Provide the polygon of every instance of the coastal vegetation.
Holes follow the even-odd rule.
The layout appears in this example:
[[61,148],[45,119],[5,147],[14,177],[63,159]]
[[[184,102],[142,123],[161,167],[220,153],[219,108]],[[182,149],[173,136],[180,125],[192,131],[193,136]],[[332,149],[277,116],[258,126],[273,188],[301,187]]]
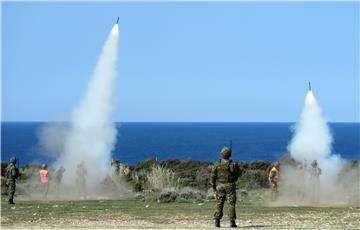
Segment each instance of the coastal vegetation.
[[[99,194],[113,198],[111,190],[119,189],[119,187],[126,188],[123,192],[129,198],[146,201],[154,201],[166,203],[173,202],[196,202],[210,200],[214,200],[215,196],[211,188],[210,181],[211,171],[213,163],[194,160],[189,160],[171,159],[159,161],[155,158],[150,158],[133,165],[128,165],[114,159],[110,167],[113,167],[112,174],[107,177],[98,187]],[[241,170],[241,174],[237,182],[238,193],[242,196],[246,196],[250,194],[258,194],[259,199],[266,199],[267,194],[266,191],[269,187],[267,176],[272,163],[264,160],[256,160],[251,162],[240,161],[238,164]],[[17,183],[24,186],[18,186],[17,193],[25,195],[31,190],[36,190],[37,176],[41,165],[32,164],[28,164],[20,167],[20,176]],[[337,178],[337,182],[341,187],[352,188],[351,180],[347,180],[343,178],[359,178],[360,174],[360,166],[358,160],[352,160],[345,163]],[[295,168],[298,164],[290,155],[285,155],[278,161],[283,165]],[[1,165],[2,178],[4,178],[6,163],[2,162]],[[6,183],[2,183],[2,187],[1,191],[4,196],[7,193],[6,188]],[[359,202],[356,196],[351,198],[355,203]],[[50,168],[50,174],[54,173],[56,169]],[[31,179],[35,183],[25,183]]]

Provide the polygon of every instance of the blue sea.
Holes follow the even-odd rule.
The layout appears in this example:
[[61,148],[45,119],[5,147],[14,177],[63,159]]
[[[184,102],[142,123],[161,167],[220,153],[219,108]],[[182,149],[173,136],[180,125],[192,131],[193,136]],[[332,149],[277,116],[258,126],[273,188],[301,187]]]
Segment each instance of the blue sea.
[[[295,123],[116,123],[118,134],[116,146],[112,154],[114,158],[131,165],[151,157],[156,157],[160,160],[175,158],[186,160],[190,159],[210,162],[219,159],[219,150],[232,140],[233,148],[233,159],[237,160],[251,161],[260,159],[264,160],[275,161],[287,152],[287,146],[292,136],[292,129]],[[37,135],[39,129],[47,124],[39,122],[1,122],[1,161],[8,161],[11,156],[16,155],[20,160],[21,165],[32,162],[42,162],[51,163],[54,159],[39,153],[39,145]],[[339,154],[346,159],[360,159],[360,123],[331,123],[330,127],[334,137],[333,152]]]

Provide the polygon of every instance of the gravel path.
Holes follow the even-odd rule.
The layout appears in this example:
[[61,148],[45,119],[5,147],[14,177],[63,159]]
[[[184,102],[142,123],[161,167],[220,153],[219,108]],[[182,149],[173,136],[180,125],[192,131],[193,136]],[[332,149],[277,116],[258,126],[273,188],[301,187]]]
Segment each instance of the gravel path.
[[[152,216],[151,219],[135,217],[122,213],[118,213],[115,215],[100,215],[91,219],[82,219],[77,217],[61,218],[54,217],[43,220],[39,218],[28,222],[12,223],[8,218],[1,218],[2,229],[57,229],[61,230],[68,229],[160,229],[212,229],[213,223],[210,216],[185,215],[181,214],[170,217],[165,214],[161,216]],[[353,208],[349,207],[349,211],[340,213],[335,210],[321,212],[317,211],[310,211],[299,214],[291,212],[267,213],[254,214],[248,213],[244,214],[240,213],[237,220],[238,228],[242,229],[360,229],[360,213],[359,208]],[[225,218],[222,223],[222,226],[228,228],[229,221]]]

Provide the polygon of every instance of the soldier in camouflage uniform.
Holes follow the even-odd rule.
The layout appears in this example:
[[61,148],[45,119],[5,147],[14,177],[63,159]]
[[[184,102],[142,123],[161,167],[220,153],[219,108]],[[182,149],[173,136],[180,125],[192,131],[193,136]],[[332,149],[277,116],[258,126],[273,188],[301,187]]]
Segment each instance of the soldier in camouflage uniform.
[[226,197],[228,202],[229,207],[229,211],[230,227],[237,227],[235,222],[236,218],[235,204],[236,206],[236,182],[240,174],[240,169],[236,163],[229,159],[231,155],[231,149],[225,146],[221,151],[222,159],[214,164],[211,177],[211,181],[213,189],[216,194],[216,210],[214,214],[215,223],[215,227],[220,227],[220,220],[223,215],[223,208]]
[[16,204],[13,202],[16,186],[16,179],[18,178],[19,174],[18,169],[16,166],[16,161],[17,161],[15,157],[11,157],[10,162],[10,163],[7,167],[6,172],[6,176],[8,188],[8,203],[11,204]]

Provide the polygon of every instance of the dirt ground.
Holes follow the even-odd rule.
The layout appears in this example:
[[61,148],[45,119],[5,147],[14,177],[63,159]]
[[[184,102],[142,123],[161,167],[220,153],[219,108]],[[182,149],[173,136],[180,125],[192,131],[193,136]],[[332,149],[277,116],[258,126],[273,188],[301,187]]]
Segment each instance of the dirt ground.
[[[10,206],[3,202],[1,208],[1,229],[116,229],[209,229],[214,228],[213,225],[212,215],[214,203],[210,202],[204,203],[200,203],[160,204],[155,202],[133,201],[118,201],[49,201],[45,202],[27,201],[18,202],[15,206]],[[281,207],[275,207],[261,206],[253,204],[249,205],[243,205],[239,204],[237,208],[238,218],[237,220],[238,228],[242,229],[360,229],[360,207],[342,206],[300,207],[295,206]],[[229,222],[225,214],[220,226],[228,228]]]

